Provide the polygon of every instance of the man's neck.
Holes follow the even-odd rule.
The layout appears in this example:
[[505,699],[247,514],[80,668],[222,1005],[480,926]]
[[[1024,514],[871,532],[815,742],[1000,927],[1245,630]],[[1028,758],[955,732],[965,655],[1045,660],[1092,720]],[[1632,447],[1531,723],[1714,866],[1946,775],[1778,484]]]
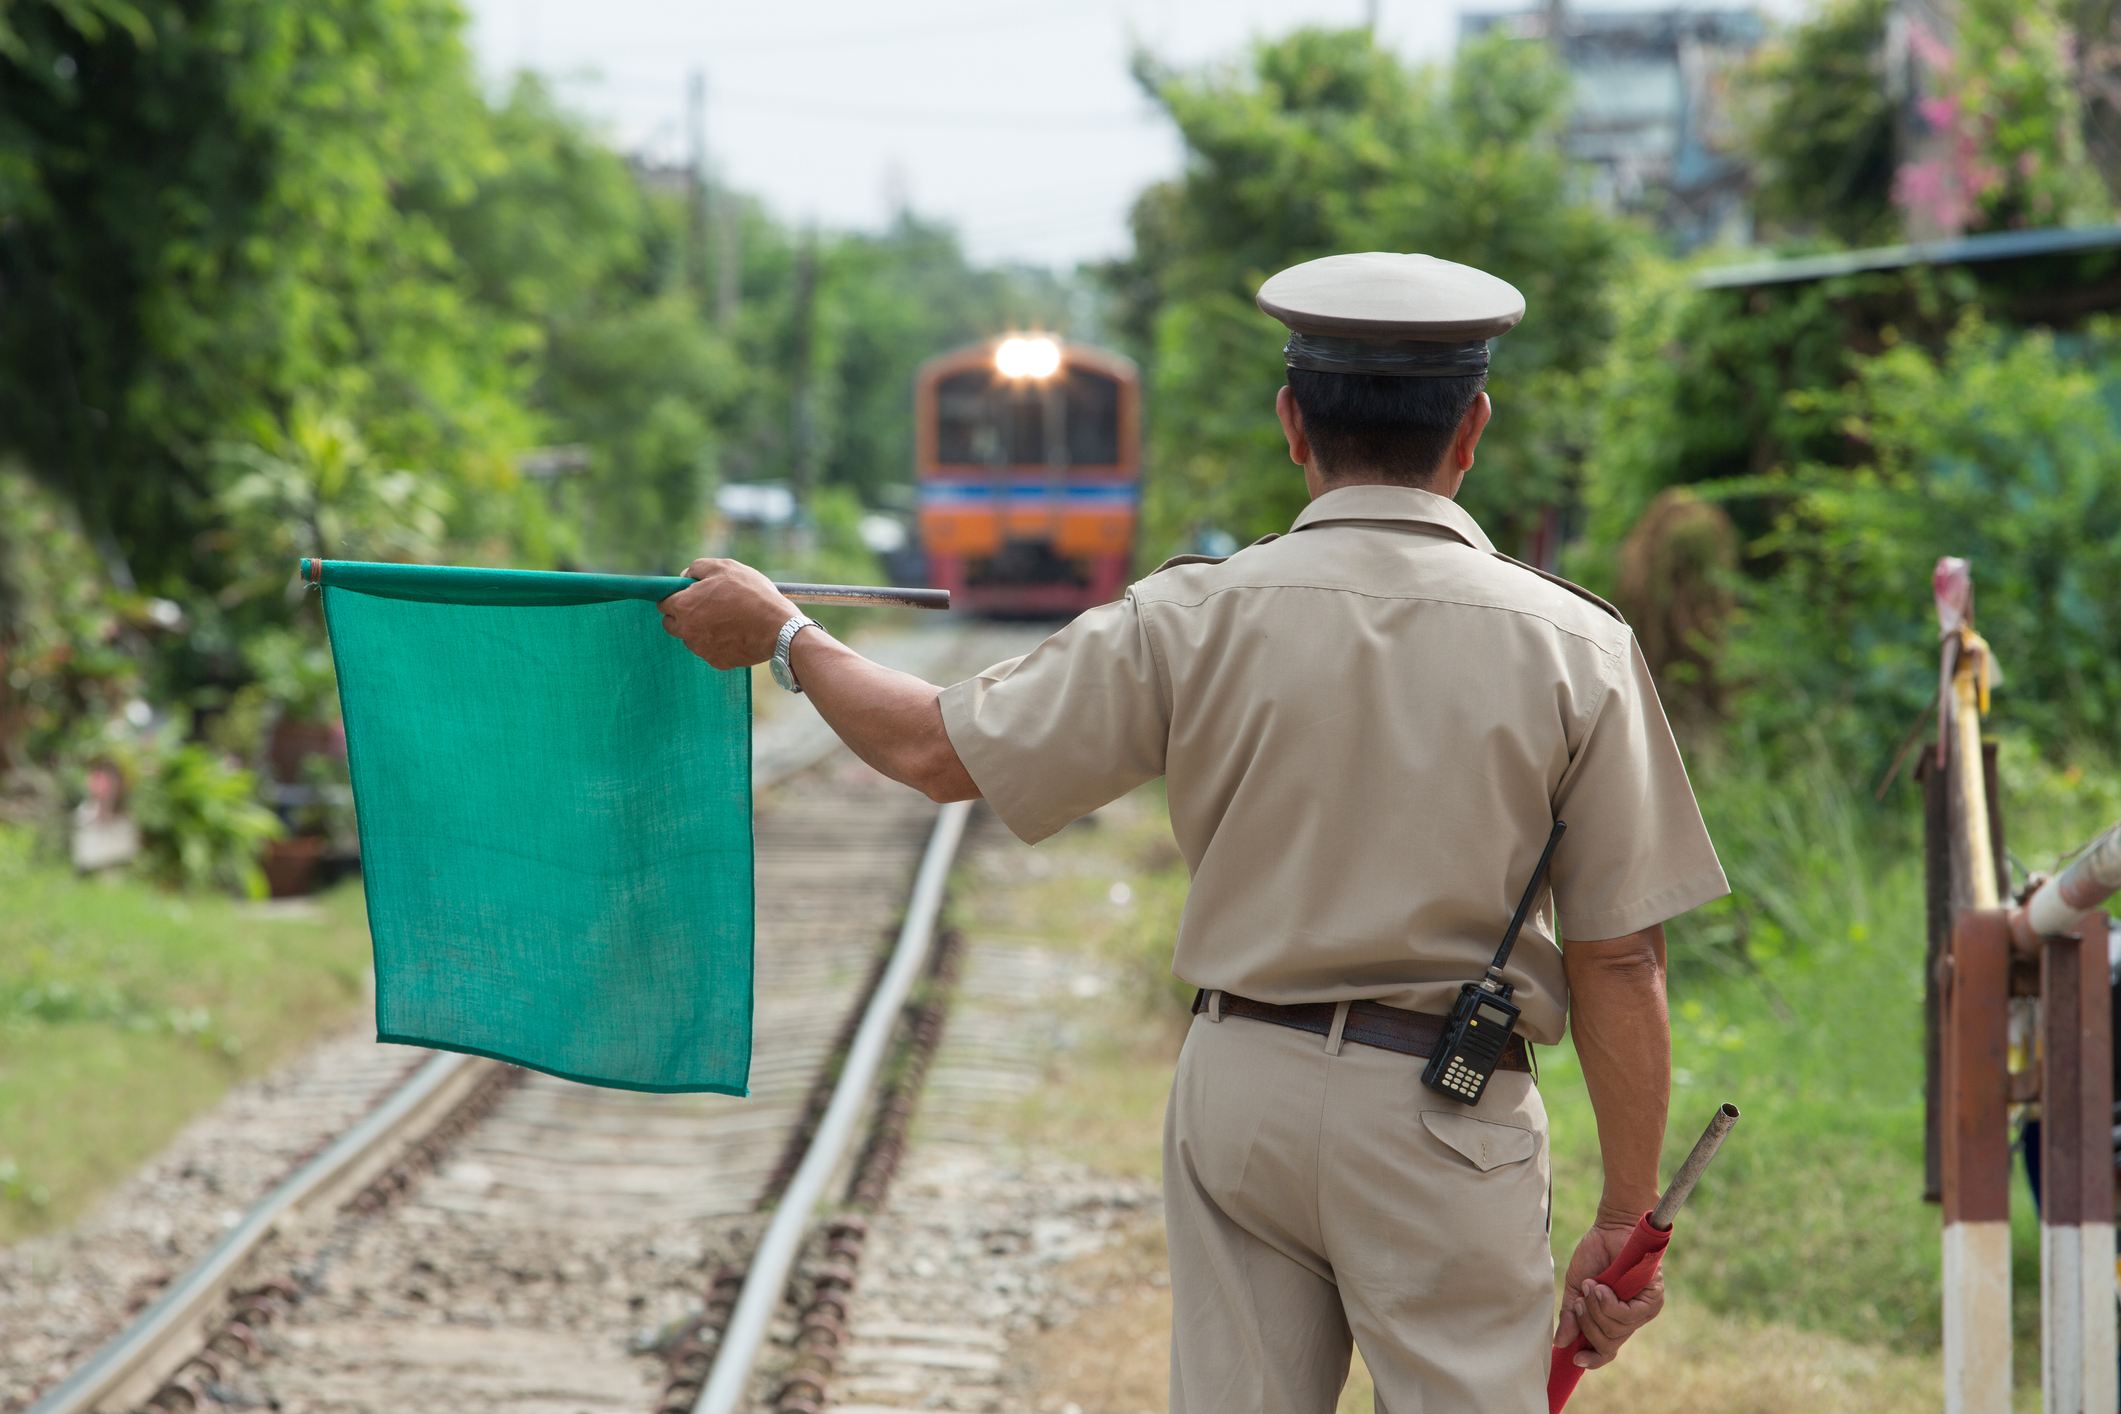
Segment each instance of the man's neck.
[[1457,478],[1447,490],[1443,484],[1445,477],[1434,475],[1418,483],[1382,475],[1357,472],[1328,478],[1320,474],[1313,483],[1315,489],[1313,499],[1328,493],[1353,486],[1375,485],[1426,491],[1450,499],[1455,497]]

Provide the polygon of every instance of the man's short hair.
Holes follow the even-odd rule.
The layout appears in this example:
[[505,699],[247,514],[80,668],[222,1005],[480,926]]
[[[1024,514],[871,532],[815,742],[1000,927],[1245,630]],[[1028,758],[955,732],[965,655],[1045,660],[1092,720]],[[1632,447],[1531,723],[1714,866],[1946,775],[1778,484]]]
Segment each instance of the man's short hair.
[[1486,375],[1446,378],[1330,373],[1290,368],[1286,378],[1302,415],[1303,427],[1323,475],[1329,480],[1345,475],[1370,474],[1398,484],[1425,486],[1435,478],[1467,410],[1486,387]]

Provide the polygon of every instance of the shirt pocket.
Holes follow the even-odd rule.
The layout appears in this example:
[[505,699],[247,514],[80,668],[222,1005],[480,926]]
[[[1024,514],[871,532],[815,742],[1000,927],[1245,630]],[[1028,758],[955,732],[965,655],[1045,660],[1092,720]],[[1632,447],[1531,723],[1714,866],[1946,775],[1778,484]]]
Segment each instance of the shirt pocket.
[[1432,1135],[1483,1172],[1529,1160],[1537,1150],[1537,1137],[1529,1130],[1483,1120],[1464,1114],[1424,1110],[1420,1119]]

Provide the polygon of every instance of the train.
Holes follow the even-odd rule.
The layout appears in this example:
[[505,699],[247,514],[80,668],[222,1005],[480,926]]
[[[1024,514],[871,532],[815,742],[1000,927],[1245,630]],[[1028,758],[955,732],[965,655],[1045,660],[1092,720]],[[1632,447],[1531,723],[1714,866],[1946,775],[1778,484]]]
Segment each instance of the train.
[[1133,361],[1107,350],[1039,334],[1019,334],[968,345],[930,359],[917,372],[914,391],[917,528],[929,585],[951,591],[954,607],[999,616],[1066,616],[1117,598],[1128,578],[1140,508],[1141,377]]

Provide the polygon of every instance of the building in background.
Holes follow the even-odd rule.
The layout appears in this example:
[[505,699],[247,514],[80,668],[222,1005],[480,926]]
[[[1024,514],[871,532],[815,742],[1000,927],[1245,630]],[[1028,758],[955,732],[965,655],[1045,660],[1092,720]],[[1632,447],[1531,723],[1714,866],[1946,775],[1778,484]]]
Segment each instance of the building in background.
[[1591,167],[1597,201],[1605,207],[1647,214],[1684,250],[1718,241],[1749,242],[1752,226],[1746,200],[1749,173],[1738,151],[1736,73],[1766,35],[1766,20],[1755,9],[1681,9],[1623,12],[1583,12],[1554,4],[1538,10],[1461,14],[1460,42],[1501,27],[1522,37],[1553,41],[1575,78],[1575,111],[1568,141],[1571,154]]

